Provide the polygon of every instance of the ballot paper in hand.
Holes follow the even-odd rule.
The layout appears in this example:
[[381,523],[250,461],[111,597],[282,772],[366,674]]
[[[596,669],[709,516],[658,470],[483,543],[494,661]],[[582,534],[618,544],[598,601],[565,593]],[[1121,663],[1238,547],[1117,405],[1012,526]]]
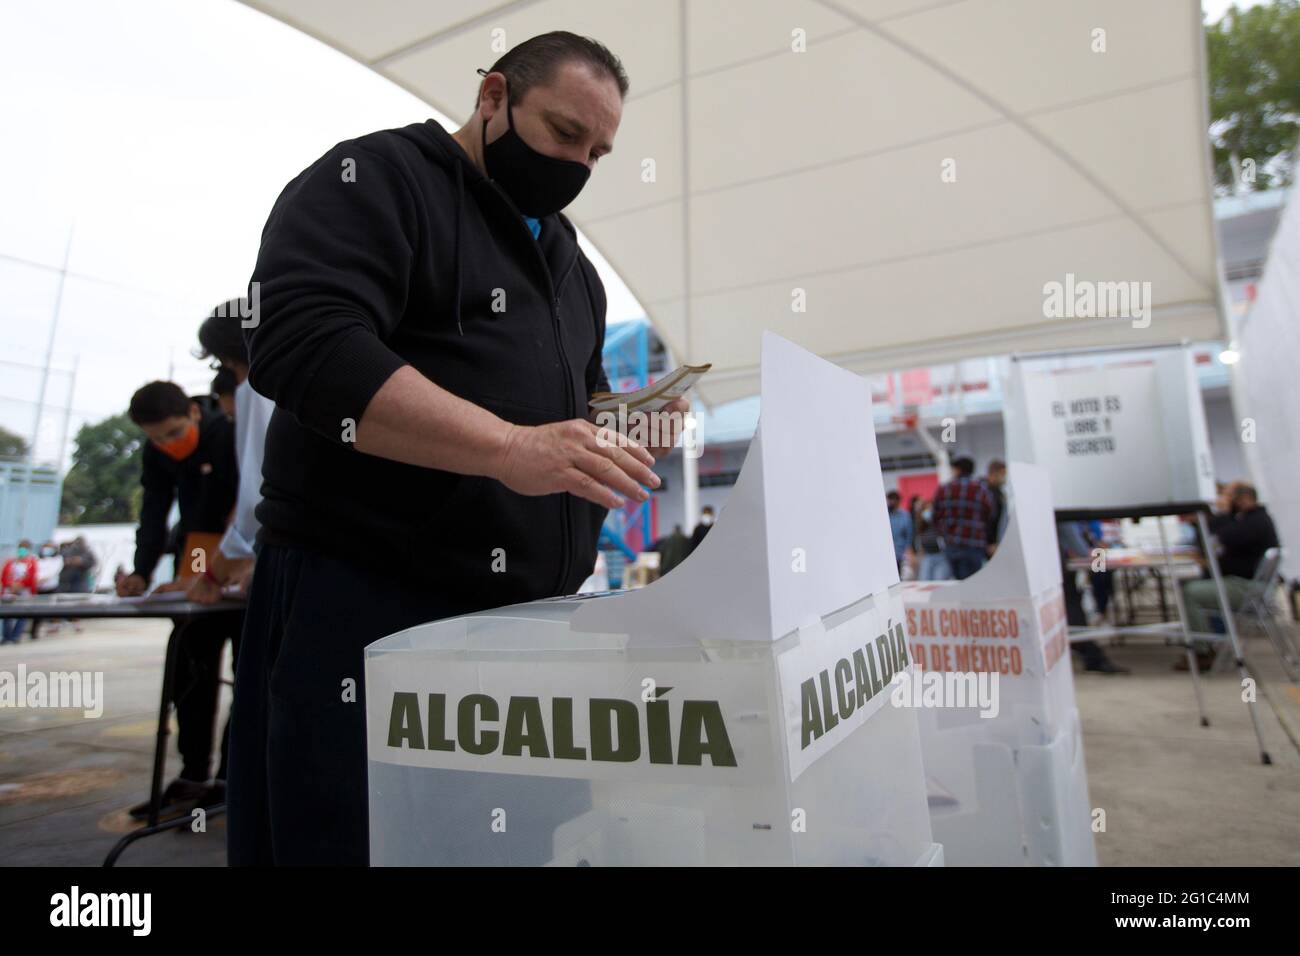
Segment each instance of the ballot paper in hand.
[[661,410],[667,405],[687,392],[711,367],[711,363],[699,366],[682,365],[645,388],[626,393],[596,392],[588,403],[595,412],[616,411],[623,405],[627,411],[653,412]]

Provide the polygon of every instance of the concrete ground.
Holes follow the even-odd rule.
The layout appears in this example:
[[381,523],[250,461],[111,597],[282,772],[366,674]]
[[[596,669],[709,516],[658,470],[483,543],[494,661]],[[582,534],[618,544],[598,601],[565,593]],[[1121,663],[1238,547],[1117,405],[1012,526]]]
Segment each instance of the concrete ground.
[[[1169,669],[1178,651],[1150,638],[1110,649],[1113,658],[1133,671],[1119,676],[1076,675],[1076,691],[1082,716],[1092,805],[1106,811],[1106,829],[1095,838],[1101,864],[1109,866],[1148,865],[1191,866],[1300,864],[1300,688],[1286,680],[1266,641],[1251,638],[1247,650],[1259,679],[1258,714],[1272,766],[1262,766],[1237,675],[1219,672],[1203,680],[1210,727],[1200,727],[1189,676]],[[0,670],[15,673],[20,663],[30,671],[88,670],[105,672],[104,714],[88,720],[79,711],[0,708],[0,865],[97,865],[130,824],[125,810],[147,796],[167,627],[164,622],[87,621],[79,634],[67,629],[21,645],[0,647]],[[152,836],[129,847],[118,865],[224,865],[225,820],[211,818],[204,834],[184,830]],[[167,779],[178,769],[173,739]]]
[[1241,680],[1235,669],[1201,678],[1209,727],[1200,726],[1190,675],[1170,668],[1183,651],[1149,638],[1107,649],[1114,661],[1132,669],[1130,675],[1075,674],[1076,697],[1082,717],[1091,804],[1106,811],[1106,831],[1095,836],[1099,862],[1104,866],[1263,866],[1300,864],[1300,687],[1288,681],[1266,638],[1246,636],[1246,657],[1258,687],[1256,712],[1271,765],[1262,764]]
[[[0,671],[15,672],[19,663],[34,671],[104,671],[103,715],[89,720],[79,710],[0,708],[0,865],[99,865],[117,840],[134,826],[126,810],[148,798],[168,621],[85,621],[79,635],[64,625],[56,635],[43,632],[39,641],[0,646]],[[117,865],[219,866],[225,864],[225,820],[220,814],[210,820],[205,834],[183,829],[146,838],[128,848]],[[173,717],[166,781],[179,771]],[[223,688],[222,721],[229,702],[229,688]]]

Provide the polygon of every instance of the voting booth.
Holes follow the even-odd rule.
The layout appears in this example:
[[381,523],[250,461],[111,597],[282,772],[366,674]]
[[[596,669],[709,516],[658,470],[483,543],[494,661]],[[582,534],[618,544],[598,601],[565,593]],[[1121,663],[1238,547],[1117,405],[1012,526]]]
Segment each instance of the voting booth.
[[[1202,541],[1213,540],[1206,513],[1216,494],[1204,411],[1190,347],[1173,346],[1163,349],[1120,355],[1031,356],[1014,362],[1005,386],[1007,400],[1004,411],[1008,457],[1041,465],[1050,477],[1057,517],[1065,520],[1195,514]],[[1216,547],[1209,547],[1204,556],[1216,588],[1221,615],[1241,680],[1252,680],[1218,563]],[[1180,588],[1174,587],[1184,646],[1202,727],[1209,724]],[[1254,696],[1244,696],[1262,763],[1271,764]],[[1162,541],[1168,576],[1175,579],[1167,541]]]
[[[980,571],[962,581],[907,582],[903,587],[915,687],[910,695],[918,707],[932,829],[949,865],[1096,865],[1080,722],[1075,702],[1057,542],[1050,490],[1044,469],[1016,461],[1009,466],[1009,522],[997,551]],[[940,706],[927,706],[931,695]]]
[[938,865],[943,851],[932,841],[916,711],[888,705],[892,679],[911,667],[866,382],[768,333],[762,344],[762,411],[758,430],[727,506],[689,559],[664,578],[635,591],[549,600],[430,623],[382,639],[365,650],[371,860],[376,865]]
[[1049,367],[1032,357],[1016,360],[1004,385],[1007,458],[1042,465],[1050,477],[1055,509],[1066,513],[1090,512],[1102,516],[1170,514],[1214,500],[1214,477],[1204,410],[1190,349],[1181,346],[1152,351],[1141,357],[1113,356],[1104,364],[1095,356],[1064,357]]

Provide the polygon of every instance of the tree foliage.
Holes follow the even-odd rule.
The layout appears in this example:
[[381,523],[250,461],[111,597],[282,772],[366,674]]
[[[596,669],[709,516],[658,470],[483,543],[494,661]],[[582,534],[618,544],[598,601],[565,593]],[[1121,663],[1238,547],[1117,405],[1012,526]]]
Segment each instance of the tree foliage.
[[140,473],[144,438],[125,412],[96,423],[83,426],[77,433],[72,466],[64,479],[60,521],[65,524],[136,522],[138,518],[141,498]]
[[0,460],[7,459],[21,460],[26,458],[28,450],[28,443],[24,438],[0,426]]
[[1300,134],[1300,0],[1277,0],[1242,11],[1234,4],[1218,23],[1206,27],[1209,75],[1209,95],[1216,184],[1227,193],[1238,185],[1234,167],[1253,169],[1254,180],[1241,183],[1247,190],[1288,186],[1293,180],[1297,138]]

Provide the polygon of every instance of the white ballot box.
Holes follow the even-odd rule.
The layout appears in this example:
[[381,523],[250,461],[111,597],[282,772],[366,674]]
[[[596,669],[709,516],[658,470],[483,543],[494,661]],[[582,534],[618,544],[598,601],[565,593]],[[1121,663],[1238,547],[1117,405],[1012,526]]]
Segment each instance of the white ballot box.
[[949,865],[1096,865],[1083,749],[1074,691],[1053,510],[1044,468],[1013,461],[1010,467],[1010,515],[1005,535],[991,561],[965,581],[909,582],[903,586],[911,658],[916,662],[911,684],[897,693],[918,707],[932,828]]
[[912,669],[865,381],[769,333],[762,341],[762,420],[737,484],[709,536],[672,573],[636,591],[555,599],[430,623],[381,639],[365,651],[371,860],[376,865],[939,865],[943,851],[932,841],[916,711],[888,705],[892,679]]

